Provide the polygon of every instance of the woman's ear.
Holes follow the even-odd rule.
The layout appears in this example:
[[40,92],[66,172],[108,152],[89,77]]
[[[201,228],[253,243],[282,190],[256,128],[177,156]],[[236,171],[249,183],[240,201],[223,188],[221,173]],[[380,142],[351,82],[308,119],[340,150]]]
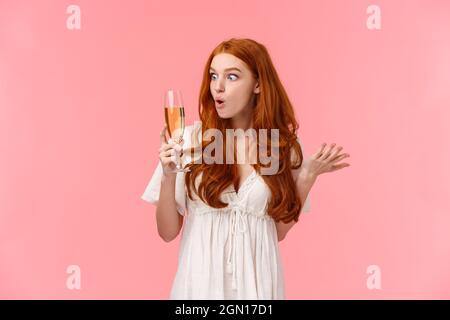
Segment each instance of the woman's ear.
[[260,93],[260,89],[258,81],[255,86],[254,91],[255,94],[259,94]]

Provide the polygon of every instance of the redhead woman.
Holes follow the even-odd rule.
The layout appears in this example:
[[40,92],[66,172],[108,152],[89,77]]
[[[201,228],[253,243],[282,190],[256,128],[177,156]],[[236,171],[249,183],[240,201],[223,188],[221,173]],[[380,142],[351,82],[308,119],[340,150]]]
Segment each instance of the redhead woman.
[[[323,143],[311,157],[304,159],[300,142],[297,132],[299,127],[293,107],[281,82],[265,46],[253,40],[232,38],[219,44],[212,52],[205,65],[199,99],[199,122],[185,128],[182,145],[167,140],[165,130],[161,131],[161,146],[159,150],[159,163],[142,196],[144,200],[157,205],[156,216],[159,235],[166,241],[171,241],[181,233],[178,267],[170,294],[170,299],[285,299],[283,269],[278,244],[298,221],[301,212],[309,211],[309,193],[319,175],[350,166],[340,161],[350,155],[342,152],[342,147]],[[261,138],[261,132],[269,132],[270,139],[253,139],[255,135],[233,135],[231,139],[223,139],[217,146],[217,134],[213,140],[204,133],[212,130],[223,137],[229,137],[229,130],[254,132]],[[234,145],[240,144],[246,146],[238,151],[245,154],[245,160],[238,163],[227,161],[219,155],[223,152],[234,160],[237,153]],[[262,150],[274,150],[276,165],[268,163],[260,153],[255,157],[255,152]],[[176,159],[181,158],[190,171],[174,173]],[[212,143],[216,143],[214,158],[224,161],[204,161]]]

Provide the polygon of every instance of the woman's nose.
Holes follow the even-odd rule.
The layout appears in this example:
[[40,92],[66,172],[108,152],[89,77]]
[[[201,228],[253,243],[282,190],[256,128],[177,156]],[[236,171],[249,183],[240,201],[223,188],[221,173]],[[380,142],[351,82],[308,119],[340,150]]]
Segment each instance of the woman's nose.
[[224,86],[221,80],[218,79],[215,83],[215,86],[214,84],[216,92],[220,92],[224,91]]

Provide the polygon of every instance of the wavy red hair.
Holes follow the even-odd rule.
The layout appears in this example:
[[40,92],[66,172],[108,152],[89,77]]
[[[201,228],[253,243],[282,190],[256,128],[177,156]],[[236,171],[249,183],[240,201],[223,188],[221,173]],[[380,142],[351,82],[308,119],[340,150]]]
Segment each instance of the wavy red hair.
[[[302,205],[291,171],[300,167],[303,161],[303,155],[296,134],[299,127],[295,117],[293,107],[281,82],[265,46],[253,40],[232,38],[219,44],[211,53],[205,65],[199,97],[199,115],[203,131],[213,128],[220,130],[225,138],[225,129],[232,129],[230,119],[223,119],[218,116],[210,89],[210,80],[209,69],[214,56],[220,53],[230,53],[245,62],[260,85],[260,93],[256,95],[253,117],[253,127],[258,133],[258,129],[266,129],[270,134],[270,129],[279,129],[279,172],[274,175],[261,175],[271,192],[272,196],[268,206],[268,214],[276,221],[289,222],[293,220],[298,221]],[[191,171],[186,173],[185,178],[189,198],[192,199],[192,191],[194,191],[202,201],[215,208],[222,208],[228,205],[220,200],[220,196],[224,190],[232,184],[237,185],[239,178],[236,164],[218,164],[192,163],[187,165]],[[212,141],[206,140],[202,133],[201,152]],[[257,163],[253,165],[256,172],[260,172],[261,164],[258,157]],[[194,182],[201,173],[202,177],[197,189]],[[292,154],[296,155],[296,161],[292,161]],[[270,136],[269,143],[268,150],[270,150]]]

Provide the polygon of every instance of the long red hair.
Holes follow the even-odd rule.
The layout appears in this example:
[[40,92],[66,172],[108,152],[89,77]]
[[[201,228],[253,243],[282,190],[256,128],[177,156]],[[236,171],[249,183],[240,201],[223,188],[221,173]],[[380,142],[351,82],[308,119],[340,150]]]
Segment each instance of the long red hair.
[[[279,172],[274,175],[261,175],[271,192],[271,199],[268,206],[268,214],[276,221],[289,222],[293,220],[298,221],[302,204],[291,171],[300,167],[303,161],[303,155],[296,134],[299,126],[296,120],[293,107],[280,80],[265,46],[251,39],[239,39],[233,38],[219,44],[211,53],[205,65],[199,98],[199,115],[203,131],[213,128],[220,130],[224,138],[226,135],[226,129],[232,129],[230,119],[223,119],[218,116],[213,97],[210,91],[210,80],[209,69],[214,56],[221,53],[230,53],[245,62],[260,85],[260,93],[256,94],[255,105],[253,109],[253,127],[257,133],[259,129],[267,129],[268,133],[273,129],[278,129],[279,135]],[[210,206],[216,208],[222,208],[228,205],[220,200],[220,196],[224,190],[232,184],[236,185],[239,178],[236,164],[198,163],[192,162],[186,166],[192,171],[186,173],[185,178],[189,198],[193,200],[192,191],[196,193],[199,198]],[[202,133],[201,152],[212,141],[206,140]],[[260,172],[260,168],[266,166],[261,164],[259,158],[253,166],[256,172]],[[194,182],[202,172],[202,178],[197,190]],[[296,161],[292,161],[291,153],[296,155]],[[272,149],[268,145],[268,150]],[[189,151],[193,152],[194,148]]]

